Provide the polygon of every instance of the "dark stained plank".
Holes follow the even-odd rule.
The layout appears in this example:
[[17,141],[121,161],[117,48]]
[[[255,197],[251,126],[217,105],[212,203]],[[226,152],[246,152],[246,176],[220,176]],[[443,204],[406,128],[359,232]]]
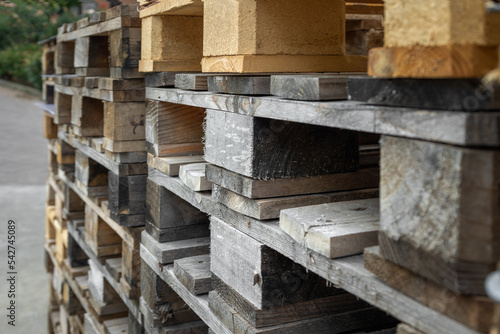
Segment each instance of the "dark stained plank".
[[426,109],[433,109],[455,111],[465,111],[500,110],[500,87],[484,85],[480,79],[392,79],[361,77],[351,77],[348,83],[349,99],[377,105]]

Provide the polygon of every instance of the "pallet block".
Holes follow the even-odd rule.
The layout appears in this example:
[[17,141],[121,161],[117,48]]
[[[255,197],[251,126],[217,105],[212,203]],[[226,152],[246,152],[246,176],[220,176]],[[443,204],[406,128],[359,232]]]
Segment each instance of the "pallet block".
[[388,259],[453,291],[468,294],[484,294],[483,281],[487,274],[493,270],[500,257],[500,231],[497,227],[499,216],[499,175],[500,153],[494,150],[470,149],[422,141],[383,136],[381,142],[381,180],[380,197],[381,231],[379,238],[382,254]]
[[219,166],[242,175],[258,179],[268,179],[319,175],[355,171],[358,166],[358,135],[354,132],[291,122],[285,122],[207,109],[205,140],[205,161]]
[[141,60],[139,63],[139,71],[143,72],[188,71],[200,71],[201,67],[200,62],[202,58],[203,42],[203,17],[199,16],[163,15],[142,17],[142,43]]
[[116,103],[118,102],[104,102],[104,129],[103,133],[104,137],[114,141],[122,141],[145,140],[145,106],[143,102],[134,103],[130,102]]
[[447,316],[479,332],[488,332],[494,319],[494,302],[487,297],[466,295],[458,294],[428,280],[386,259],[381,255],[379,247],[374,247],[366,248],[364,252],[364,260],[365,268],[375,274],[388,285]]
[[204,2],[204,41],[202,68],[203,72],[256,73],[263,72],[314,72],[337,71],[361,71],[365,69],[364,58],[358,56],[346,57],[344,53],[345,33],[345,2],[340,0],[330,1],[322,0],[307,4],[299,0],[289,1],[280,0],[271,2],[246,0],[231,1],[210,0]]
[[424,0],[417,3],[409,1],[387,0],[385,4],[385,47],[409,47],[417,45],[426,46],[461,45],[465,44],[488,45],[500,45],[500,13],[488,12],[486,8],[487,2],[482,0],[466,0],[462,1],[446,0]]
[[326,281],[317,275],[307,271],[303,267],[229,225],[218,218],[211,217],[211,272],[226,284],[230,286],[257,309],[265,309],[314,300],[343,293],[341,289],[327,286]]
[[458,78],[476,78],[481,77],[497,67],[498,61],[498,48],[495,46],[480,46],[472,44],[464,45],[424,46],[381,48],[372,49],[369,54],[368,75],[383,78],[417,78],[421,79]]
[[165,325],[170,325],[199,320],[199,317],[189,307],[179,295],[165,282],[142,260],[141,267],[141,291],[142,295],[140,299],[141,308],[151,314],[150,319],[155,318],[155,323],[150,323],[156,327],[161,327]]
[[111,213],[118,215],[132,215],[145,214],[146,210],[145,204],[146,200],[146,183],[147,175],[142,175],[120,176],[110,171],[108,174],[108,207]]
[[141,266],[141,262],[140,253],[138,247],[135,248],[130,246],[127,242],[123,241],[122,244],[122,266],[120,284],[126,296],[130,299],[138,300],[140,296]]

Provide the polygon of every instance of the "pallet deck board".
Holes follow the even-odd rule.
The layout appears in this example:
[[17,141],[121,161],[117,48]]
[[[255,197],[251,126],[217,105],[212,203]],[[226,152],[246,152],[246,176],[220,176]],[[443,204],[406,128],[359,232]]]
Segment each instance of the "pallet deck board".
[[274,97],[248,97],[235,95],[215,94],[207,92],[196,92],[174,89],[146,88],[146,98],[154,100],[183,104],[247,115],[296,122],[381,134],[421,139],[466,146],[500,146],[500,112],[489,112],[477,111],[473,113],[429,110],[418,110],[409,108],[381,107],[369,105],[365,103],[350,101],[316,102],[292,101]]

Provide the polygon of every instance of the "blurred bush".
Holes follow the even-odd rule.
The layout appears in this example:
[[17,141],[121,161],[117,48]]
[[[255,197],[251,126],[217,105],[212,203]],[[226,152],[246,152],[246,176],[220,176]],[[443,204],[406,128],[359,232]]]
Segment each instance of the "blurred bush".
[[42,46],[36,42],[57,34],[57,28],[64,23],[72,22],[80,18],[69,10],[70,7],[79,4],[78,0],[13,0],[9,1],[0,1],[0,78],[27,84],[41,89],[41,64]]

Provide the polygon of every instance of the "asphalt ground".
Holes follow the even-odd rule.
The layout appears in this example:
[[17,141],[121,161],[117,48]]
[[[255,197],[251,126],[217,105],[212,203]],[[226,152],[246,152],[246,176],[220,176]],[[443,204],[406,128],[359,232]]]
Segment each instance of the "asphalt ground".
[[[43,138],[43,111],[34,104],[40,100],[25,92],[0,85],[0,227],[0,306],[0,333],[47,333],[47,313],[49,302],[49,277],[44,268],[45,204],[46,190],[45,183],[48,171],[47,140]],[[13,300],[15,304],[15,327],[8,324],[11,320],[8,316],[11,312],[8,308]],[[9,245],[8,240],[9,235],[15,235],[15,243]],[[9,280],[13,275],[15,283],[12,290]],[[8,245],[15,248],[15,254],[8,252]],[[15,260],[14,266],[9,268],[9,261]],[[9,225],[12,230],[9,234]]]

